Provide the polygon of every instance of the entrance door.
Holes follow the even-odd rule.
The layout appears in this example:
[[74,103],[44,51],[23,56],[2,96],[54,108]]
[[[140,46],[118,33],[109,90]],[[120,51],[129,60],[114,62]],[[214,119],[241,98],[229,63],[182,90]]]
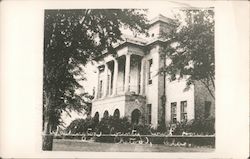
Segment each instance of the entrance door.
[[136,109],[132,112],[131,117],[131,123],[134,124],[138,124],[141,116],[141,112],[137,109]]

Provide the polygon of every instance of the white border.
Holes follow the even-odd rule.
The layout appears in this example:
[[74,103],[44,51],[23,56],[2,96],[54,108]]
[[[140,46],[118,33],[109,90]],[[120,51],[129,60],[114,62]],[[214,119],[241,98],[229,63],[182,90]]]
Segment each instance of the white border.
[[[249,149],[249,77],[248,65],[249,61],[249,3],[245,1],[238,2],[234,1],[220,1],[216,2],[208,1],[178,1],[178,3],[167,1],[129,1],[23,1],[3,1],[0,3],[1,55],[0,61],[1,77],[1,98],[0,102],[1,107],[0,114],[1,127],[0,132],[0,157],[45,157],[70,158],[81,157],[94,158],[98,157],[107,158],[179,158],[183,157],[188,158],[247,158]],[[158,8],[181,7],[189,6],[202,7],[215,6],[216,22],[216,94],[216,148],[215,152],[209,153],[107,153],[85,152],[42,152],[41,148],[42,110],[42,93],[43,37],[43,19],[44,9],[55,8],[120,8],[145,8],[152,7]]]

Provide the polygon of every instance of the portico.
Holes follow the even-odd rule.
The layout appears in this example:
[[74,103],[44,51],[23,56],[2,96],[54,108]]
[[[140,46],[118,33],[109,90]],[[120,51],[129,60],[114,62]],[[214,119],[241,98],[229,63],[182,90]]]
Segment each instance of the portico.
[[108,97],[113,97],[117,95],[128,94],[130,93],[143,95],[143,91],[142,87],[143,83],[141,76],[143,76],[143,69],[142,71],[143,64],[142,57],[138,55],[134,54],[126,54],[106,62],[101,63],[97,68],[97,86],[95,92],[95,100],[102,99]]
[[144,66],[143,57],[144,54],[142,50],[133,50],[133,47],[128,46],[119,50],[116,57],[110,55],[106,55],[102,60],[98,62],[97,69],[97,83],[95,89],[95,97],[93,101],[92,112],[93,117],[97,112],[100,118],[104,117],[104,112],[107,112],[111,115],[113,115],[114,111],[118,111],[121,117],[125,116],[131,118],[133,110],[137,109],[142,115],[143,111],[143,107],[145,104],[145,98],[143,98],[144,93],[143,86],[143,78],[145,71],[143,70]]

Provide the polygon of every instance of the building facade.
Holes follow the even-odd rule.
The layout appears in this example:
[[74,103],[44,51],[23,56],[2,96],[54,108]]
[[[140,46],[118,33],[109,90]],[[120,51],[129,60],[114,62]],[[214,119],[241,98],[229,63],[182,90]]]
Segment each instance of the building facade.
[[[186,79],[169,82],[167,77],[164,85],[164,76],[158,73],[159,69],[164,65],[165,58],[162,58],[162,45],[165,39],[163,39],[162,35],[166,36],[173,26],[172,20],[161,15],[152,20],[149,29],[149,37],[143,38],[124,36],[124,41],[115,47],[117,54],[115,57],[107,52],[98,60],[96,65],[98,77],[97,83],[95,89],[95,97],[92,104],[91,116],[101,119],[105,116],[113,115],[122,117],[126,116],[132,123],[151,124],[155,127],[163,120],[167,123],[180,121],[183,120],[189,120],[200,117],[204,118],[210,116],[214,116],[215,108],[214,100],[206,89],[201,83],[197,82],[190,87],[190,89],[186,90]],[[164,96],[166,102],[162,102]]]

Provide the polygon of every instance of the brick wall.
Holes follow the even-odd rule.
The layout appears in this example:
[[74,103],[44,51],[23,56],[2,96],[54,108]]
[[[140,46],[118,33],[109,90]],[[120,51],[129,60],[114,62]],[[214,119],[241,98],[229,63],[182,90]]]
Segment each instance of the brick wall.
[[[195,90],[194,94],[195,96],[195,109],[196,115],[195,113],[195,118],[199,118],[203,119],[204,118],[205,110],[205,101],[207,101],[211,102],[211,111],[210,113],[212,117],[215,117],[215,101],[210,94],[207,89],[201,82],[197,81],[196,81],[194,86]],[[212,87],[210,87],[213,91]]]

